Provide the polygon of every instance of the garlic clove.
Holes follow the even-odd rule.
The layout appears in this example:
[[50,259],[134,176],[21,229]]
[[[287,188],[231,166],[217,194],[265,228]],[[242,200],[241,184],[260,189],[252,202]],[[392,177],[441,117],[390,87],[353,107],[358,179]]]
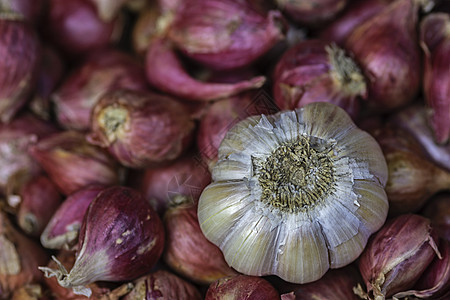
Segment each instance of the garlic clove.
[[213,169],[212,177],[214,181],[239,179],[248,176],[251,172],[252,167],[250,163],[249,155],[241,155],[232,153],[234,154],[229,155],[227,160],[223,160],[216,163],[217,167]]
[[285,234],[280,234],[280,241],[278,244],[277,262],[276,269],[279,277],[289,282],[298,283],[304,283],[314,281],[318,279],[325,274],[329,267],[329,260],[326,243],[322,235],[320,225],[316,222],[310,222],[303,220],[299,221],[300,215],[295,218],[290,218],[286,224],[281,226],[280,231],[283,230]]
[[[271,263],[275,257],[276,253],[276,247],[273,247],[272,240],[276,239],[279,232],[278,228],[272,228],[271,220],[264,216],[254,214],[247,210],[247,213],[242,216],[235,224],[227,224],[229,237],[224,240],[220,245],[229,265],[233,266],[238,271],[245,270],[247,275],[264,275],[270,273]],[[267,234],[263,237],[259,237],[255,232],[266,232]],[[246,268],[246,265],[251,266]]]
[[[355,260],[363,250],[368,238],[369,237],[359,232],[360,220],[350,211],[343,205],[337,201],[338,198],[334,199],[330,199],[329,204],[313,211],[313,219],[319,223],[322,234],[329,250],[330,268],[338,268],[347,265],[349,261]],[[347,226],[340,226],[343,222]]]
[[240,138],[240,134],[239,133],[243,131],[243,129],[255,126],[260,120],[261,116],[251,116],[241,121],[236,124],[231,128],[230,128],[225,137],[222,141],[218,150],[218,158],[225,156],[226,158],[230,154],[244,150],[246,144],[247,144],[248,140],[246,141]]
[[372,183],[363,181],[355,181],[355,192],[359,195],[358,200],[359,207],[355,213],[361,220],[364,220],[363,226],[370,232],[376,232],[382,225],[386,219],[389,205],[386,200],[387,196],[385,190],[382,186],[374,186]]
[[[226,225],[229,223],[233,224],[243,216],[244,208],[249,204],[242,200],[249,197],[247,184],[241,183],[238,185],[232,182],[219,182],[209,185],[205,188],[201,196],[203,204],[202,206],[198,208],[198,216],[199,220],[203,220],[200,224],[202,231],[212,243],[219,245],[223,243],[229,232],[230,227]],[[215,220],[207,217],[211,214],[215,216]],[[220,196],[221,201],[216,201],[216,196]]]

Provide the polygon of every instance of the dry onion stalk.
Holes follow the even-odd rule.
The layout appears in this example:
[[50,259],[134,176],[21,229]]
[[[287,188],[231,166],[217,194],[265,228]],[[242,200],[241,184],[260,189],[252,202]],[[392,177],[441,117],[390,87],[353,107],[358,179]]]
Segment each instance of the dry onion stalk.
[[370,135],[356,127],[345,111],[330,103],[313,103],[295,111],[287,111],[272,115],[252,116],[234,126],[225,137],[219,149],[219,160],[212,172],[213,181],[203,192],[199,200],[198,215],[200,226],[206,237],[221,249],[228,264],[238,271],[248,275],[259,275],[274,274],[289,282],[304,283],[319,279],[330,268],[338,268],[348,264],[357,258],[364,248],[370,235],[382,226],[387,216],[388,204],[384,188],[387,178],[387,166],[379,145]]
[[47,262],[48,258],[47,254],[40,245],[36,243],[14,228],[8,217],[4,212],[0,211],[0,299],[10,299],[12,293],[24,285],[29,283],[33,283],[41,281],[43,277],[38,270],[38,266]]

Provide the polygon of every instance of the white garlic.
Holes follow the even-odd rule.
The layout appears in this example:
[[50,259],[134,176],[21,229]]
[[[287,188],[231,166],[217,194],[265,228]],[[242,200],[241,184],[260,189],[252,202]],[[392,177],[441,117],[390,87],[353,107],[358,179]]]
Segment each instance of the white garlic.
[[198,217],[201,228],[206,237],[221,249],[228,264],[241,273],[258,276],[272,274],[292,283],[307,283],[318,279],[330,268],[337,268],[347,265],[356,259],[364,248],[370,235],[381,227],[387,217],[388,203],[384,189],[387,179],[387,166],[379,145],[369,134],[357,128],[345,111],[330,103],[313,103],[295,111],[286,111],[271,115],[252,116],[238,123],[228,132],[219,149],[219,159],[212,171],[212,182],[203,192],[198,203]]

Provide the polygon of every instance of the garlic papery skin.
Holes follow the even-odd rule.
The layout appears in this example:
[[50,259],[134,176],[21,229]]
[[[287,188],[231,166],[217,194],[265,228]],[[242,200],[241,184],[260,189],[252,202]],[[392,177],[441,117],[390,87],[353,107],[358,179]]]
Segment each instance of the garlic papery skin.
[[330,103],[320,102],[310,104],[294,111],[283,111],[273,115],[252,116],[238,123],[228,131],[219,149],[218,161],[212,171],[212,182],[203,192],[198,203],[198,217],[201,228],[206,237],[221,249],[228,264],[239,272],[249,275],[276,275],[289,282],[306,283],[319,279],[329,268],[339,268],[355,260],[363,250],[370,235],[381,227],[387,217],[388,203],[384,189],[387,179],[387,166],[379,145],[370,135],[358,128],[344,110]]

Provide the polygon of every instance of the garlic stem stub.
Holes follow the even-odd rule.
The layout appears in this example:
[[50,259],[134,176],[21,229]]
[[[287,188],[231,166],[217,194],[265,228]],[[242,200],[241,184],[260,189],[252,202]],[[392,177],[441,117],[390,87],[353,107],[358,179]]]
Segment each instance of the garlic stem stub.
[[331,103],[317,102],[292,111],[283,111],[273,115],[252,116],[236,124],[226,135],[219,148],[218,161],[212,171],[212,182],[203,192],[198,203],[198,217],[201,229],[207,238],[221,249],[228,264],[238,271],[247,275],[276,275],[289,282],[305,283],[317,280],[330,268],[343,267],[356,259],[364,248],[370,235],[381,227],[387,217],[388,203],[384,189],[387,179],[387,165],[379,145],[369,134],[359,129],[344,110]]

